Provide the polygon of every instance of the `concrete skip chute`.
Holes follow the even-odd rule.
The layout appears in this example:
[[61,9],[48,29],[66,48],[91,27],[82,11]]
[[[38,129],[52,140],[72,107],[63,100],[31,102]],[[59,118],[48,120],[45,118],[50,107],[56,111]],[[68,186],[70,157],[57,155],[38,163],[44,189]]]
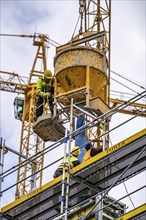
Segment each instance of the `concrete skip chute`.
[[[106,71],[105,58],[104,54],[100,53],[97,49],[89,47],[85,47],[81,46],[82,47],[72,47],[64,50],[58,53],[54,61],[55,71],[55,75],[57,83],[56,88],[56,98],[61,100],[61,96],[65,95],[61,93],[66,93],[70,95],[74,96],[74,101],[76,102],[81,101],[85,101],[84,105],[89,107],[89,101],[96,96],[101,97],[106,103],[106,92],[105,88],[107,84],[107,78]],[[62,103],[66,106],[66,102],[62,100]],[[82,96],[78,91],[82,92]],[[69,100],[68,104],[71,102]]]

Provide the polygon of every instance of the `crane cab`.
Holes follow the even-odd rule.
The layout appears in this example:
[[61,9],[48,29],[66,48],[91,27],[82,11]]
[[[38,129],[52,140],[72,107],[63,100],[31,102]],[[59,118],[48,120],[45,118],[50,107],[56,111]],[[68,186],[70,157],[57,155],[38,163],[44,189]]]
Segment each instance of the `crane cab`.
[[16,97],[13,104],[14,104],[14,113],[15,119],[22,121],[23,110],[24,102],[24,98],[22,97]]

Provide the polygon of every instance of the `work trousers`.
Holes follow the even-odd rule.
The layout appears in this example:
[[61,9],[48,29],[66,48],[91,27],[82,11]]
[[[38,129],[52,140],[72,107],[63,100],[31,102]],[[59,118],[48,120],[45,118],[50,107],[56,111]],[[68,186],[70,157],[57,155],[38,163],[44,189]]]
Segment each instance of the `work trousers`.
[[53,176],[53,178],[55,178],[63,174],[63,168],[58,168],[55,172]]
[[[45,104],[47,102],[47,98],[45,99],[40,96],[37,97],[36,106],[36,116],[37,118],[43,114],[43,107],[44,109],[43,104],[45,100]],[[48,99],[49,103],[49,105],[52,115],[53,113],[53,102],[52,98],[50,98]]]

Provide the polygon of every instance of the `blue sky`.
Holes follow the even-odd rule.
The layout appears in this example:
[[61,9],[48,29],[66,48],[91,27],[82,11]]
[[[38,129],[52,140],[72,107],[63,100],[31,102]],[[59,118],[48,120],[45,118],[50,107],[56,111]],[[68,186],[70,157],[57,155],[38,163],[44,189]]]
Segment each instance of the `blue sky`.
[[[20,0],[14,1],[4,1],[2,0],[0,9],[1,19],[1,34],[18,34],[33,35],[35,32],[49,35],[50,38],[61,44],[68,42],[71,38],[78,18],[78,1],[60,1],[62,0],[54,1],[49,0],[47,1],[18,1]],[[145,27],[146,15],[146,1],[142,0],[141,1],[135,0],[128,1],[112,0],[111,19],[111,70],[121,74],[133,80],[141,85],[146,85],[145,54],[145,47],[146,31]],[[1,45],[0,54],[1,58],[0,69],[4,71],[12,72],[14,71],[21,76],[28,76],[30,72],[36,53],[36,49],[33,45],[33,40],[28,38],[1,37]],[[1,123],[1,136],[5,139],[7,145],[19,151],[19,146],[21,127],[21,123],[14,119],[13,106],[13,102],[16,94],[7,93],[1,92],[1,111],[0,115]],[[111,137],[113,144],[135,133],[144,128],[146,124],[145,119],[139,118],[129,124],[113,133]],[[51,44],[48,53],[48,68],[54,71],[53,62],[55,54],[55,48]],[[18,158],[15,158],[12,162],[12,154],[10,153],[5,156],[5,169],[7,169],[14,165]],[[111,127],[112,127],[128,118],[129,116],[119,114],[118,118],[114,117],[111,123]],[[9,195],[11,195],[11,199],[7,199],[8,194],[3,195],[2,200],[2,204],[4,205],[14,200],[15,189],[12,189]],[[123,92],[130,92],[114,82],[111,82],[112,89]],[[141,174],[141,184],[146,183],[145,174]],[[127,184],[130,190],[138,184],[128,183]],[[144,200],[144,199],[141,193],[136,201]],[[131,87],[138,92],[143,91],[135,86]],[[9,179],[5,179],[3,184],[9,185]],[[47,179],[51,179],[52,175],[50,173]],[[131,207],[131,202],[127,201],[129,207]],[[12,178],[15,183],[15,177],[12,177]],[[114,197],[117,194],[113,192]]]

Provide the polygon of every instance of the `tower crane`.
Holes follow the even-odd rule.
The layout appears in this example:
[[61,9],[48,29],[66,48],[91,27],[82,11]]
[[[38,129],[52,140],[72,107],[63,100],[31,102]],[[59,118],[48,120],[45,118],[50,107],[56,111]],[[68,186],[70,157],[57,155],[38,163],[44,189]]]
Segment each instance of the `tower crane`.
[[[19,94],[23,94],[25,99],[16,98],[14,103],[16,111],[15,114],[17,119],[22,120],[22,127],[20,141],[20,152],[28,158],[32,155],[37,155],[40,149],[44,149],[45,145],[44,141],[36,135],[35,136],[32,127],[35,101],[36,83],[36,79],[41,76],[46,69],[47,68],[46,63],[46,47],[48,43],[48,36],[41,34],[37,34],[33,36],[31,35],[17,35],[23,37],[29,37],[34,38],[33,45],[38,47],[35,59],[28,79],[22,77],[15,73],[1,71],[1,90],[4,91],[13,92]],[[24,166],[20,166],[18,170],[17,177],[17,182],[24,179],[24,182],[17,185],[16,190],[16,199],[29,192],[35,187],[42,185],[42,171],[35,175],[35,179],[29,180],[25,178],[36,170],[36,163],[31,162],[33,164],[28,164]],[[43,166],[44,158],[43,153],[37,162],[37,169],[41,169]],[[37,64],[41,61],[42,63],[42,69],[41,71],[37,69]],[[20,156],[17,164],[21,164],[23,160]],[[23,116],[22,113],[22,107],[23,109]]]
[[[79,0],[79,12],[80,22],[79,33],[72,37],[70,41],[63,45],[56,47],[56,55],[54,61],[55,78],[54,109],[54,116],[52,120],[52,123],[63,126],[66,121],[69,121],[69,114],[72,97],[76,110],[76,116],[78,120],[86,121],[90,121],[92,117],[90,116],[98,117],[118,105],[125,102],[124,100],[119,100],[110,97],[110,41],[111,19],[111,0],[102,0],[93,1]],[[33,118],[35,110],[36,85],[36,81],[43,73],[47,68],[46,59],[46,49],[49,38],[45,35],[39,34],[32,36],[26,36],[27,37],[33,37],[34,40],[33,45],[38,47],[30,75],[26,81],[16,73],[11,73],[2,71],[0,72],[8,77],[6,79],[1,76],[1,90],[11,92],[22,94],[24,95],[24,99],[16,99],[15,102],[16,109],[17,111],[19,106],[19,115],[16,111],[16,118],[22,120],[22,127],[20,141],[20,153],[24,155],[28,158],[39,153],[39,150],[45,149],[45,142],[43,134],[45,127],[39,128],[33,122]],[[16,199],[17,199],[33,190],[33,189],[42,185],[42,171],[44,160],[44,155],[42,154],[36,162],[35,158],[30,165],[30,163],[19,167],[17,175],[17,182],[20,180],[25,180],[16,185]],[[110,118],[106,118],[103,122],[103,126],[98,126],[88,129],[86,138],[92,141],[96,140],[94,145],[99,148],[103,148],[103,145],[108,146],[109,139],[108,134],[105,138],[105,140],[97,140],[97,137],[102,133],[108,131],[109,127]],[[130,108],[118,110],[119,112],[136,115],[135,114],[146,108],[146,106],[138,103],[129,103]],[[41,71],[37,69],[37,62],[41,60],[42,62],[42,69]],[[18,164],[22,164],[22,159],[20,156],[19,159]],[[26,177],[33,174],[31,179]],[[142,113],[141,116],[146,116],[146,113]],[[21,37],[26,37],[23,34]],[[50,134],[50,129],[47,133]],[[39,170],[41,172],[35,172]]]

